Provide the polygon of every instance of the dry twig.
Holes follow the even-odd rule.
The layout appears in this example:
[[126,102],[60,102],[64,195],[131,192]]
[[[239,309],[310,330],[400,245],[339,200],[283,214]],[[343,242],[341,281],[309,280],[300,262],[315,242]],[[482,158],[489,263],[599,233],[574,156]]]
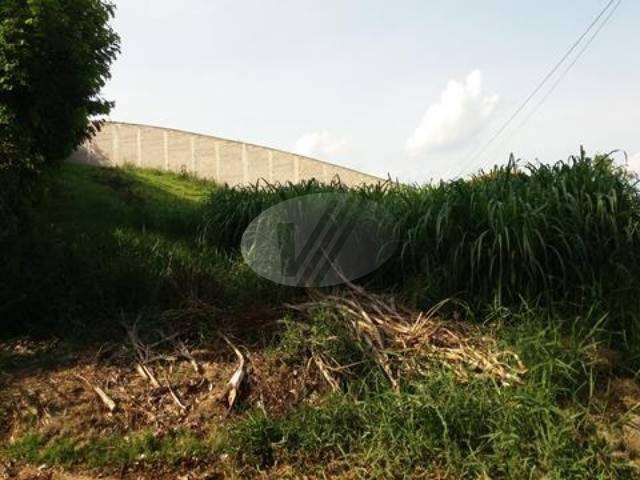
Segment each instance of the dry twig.
[[136,363],[135,368],[139,375],[149,381],[154,388],[161,388],[161,384],[157,379],[152,370],[148,365],[148,363],[158,358],[151,355],[151,348],[143,343],[140,339],[138,334],[137,321],[130,326],[124,325],[127,335],[138,359]]
[[167,376],[165,379],[166,380],[167,390],[168,390],[171,397],[174,402],[182,411],[185,411],[189,408],[184,404],[182,402],[171,386],[171,384]]
[[196,374],[202,374],[202,367],[198,363],[189,350],[186,345],[181,341],[176,342],[176,347],[180,355],[184,358],[189,361]]

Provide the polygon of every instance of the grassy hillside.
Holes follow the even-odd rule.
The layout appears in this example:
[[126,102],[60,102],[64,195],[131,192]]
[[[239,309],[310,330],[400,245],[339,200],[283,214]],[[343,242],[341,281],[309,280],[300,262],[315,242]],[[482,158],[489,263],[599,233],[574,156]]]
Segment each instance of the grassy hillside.
[[48,180],[48,193],[34,215],[32,224],[15,246],[8,264],[4,265],[6,277],[15,280],[0,286],[0,305],[5,315],[5,331],[30,331],[36,334],[59,330],[66,334],[72,333],[69,327],[91,324],[92,328],[81,335],[107,335],[116,315],[154,315],[167,308],[181,308],[200,301],[227,307],[252,299],[245,297],[242,291],[259,281],[233,256],[197,246],[196,235],[201,215],[201,204],[214,185],[188,178],[153,171],[100,169],[77,165],[66,165]]
[[[638,228],[640,209],[633,179],[603,159],[581,157],[567,163],[521,171],[510,166],[470,180],[419,188],[388,185],[351,192],[381,202],[398,220],[399,250],[388,265],[356,286],[318,291],[280,287],[255,276],[238,255],[239,235],[256,214],[277,202],[307,192],[348,190],[341,185],[308,184],[232,189],[167,173],[67,165],[47,179],[47,194],[3,266],[0,300],[4,336],[0,348],[0,452],[7,477],[33,464],[125,478],[171,478],[189,472],[196,478],[531,478],[634,478],[638,476],[640,386],[635,382],[638,282]],[[240,365],[244,376],[231,407],[226,384]],[[96,387],[114,402],[113,412]]]

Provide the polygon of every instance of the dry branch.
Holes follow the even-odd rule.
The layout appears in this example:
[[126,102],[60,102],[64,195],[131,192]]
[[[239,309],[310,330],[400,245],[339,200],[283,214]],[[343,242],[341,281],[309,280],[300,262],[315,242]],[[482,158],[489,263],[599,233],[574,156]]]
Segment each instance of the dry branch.
[[158,358],[151,355],[151,348],[143,343],[140,339],[138,334],[137,321],[130,325],[123,325],[126,331],[131,344],[138,359],[136,363],[135,368],[139,375],[150,382],[154,388],[160,388],[162,386],[154,374],[148,363]]
[[151,383],[154,388],[161,388],[162,385],[160,383],[157,379],[153,372],[151,368],[146,365],[137,362],[136,366],[136,370],[140,372],[141,370],[144,374],[144,377]]
[[115,401],[108,396],[100,387],[92,384],[84,377],[78,374],[77,377],[87,384],[97,395],[102,402],[103,402],[110,412],[112,412],[116,409],[116,405]]
[[145,380],[150,381],[149,377],[146,372],[142,365],[138,362],[136,362],[135,367],[137,373]]

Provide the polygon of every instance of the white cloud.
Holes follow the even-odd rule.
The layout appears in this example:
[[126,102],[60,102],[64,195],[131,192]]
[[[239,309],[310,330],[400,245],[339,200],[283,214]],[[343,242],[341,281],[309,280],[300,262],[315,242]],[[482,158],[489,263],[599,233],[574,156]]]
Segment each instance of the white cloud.
[[456,80],[450,80],[441,95],[440,100],[429,107],[414,132],[408,139],[406,143],[407,152],[413,157],[430,151],[457,147],[469,142],[487,125],[489,119],[495,111],[499,99],[498,95],[483,95],[482,74],[478,69],[468,75],[463,83]]
[[296,142],[293,148],[294,152],[302,155],[322,159],[330,159],[338,155],[342,155],[348,151],[348,143],[346,139],[336,136],[325,130],[303,134]]

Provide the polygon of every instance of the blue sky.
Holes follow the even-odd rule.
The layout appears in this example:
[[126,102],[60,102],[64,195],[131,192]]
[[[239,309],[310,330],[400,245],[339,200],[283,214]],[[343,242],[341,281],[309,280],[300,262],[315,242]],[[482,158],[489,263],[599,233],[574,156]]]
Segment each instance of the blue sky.
[[[481,155],[470,162],[473,153],[490,138],[574,42],[609,0],[518,1],[508,0],[457,1],[234,0],[117,0],[118,12],[114,24],[123,39],[123,51],[104,94],[118,103],[110,118],[196,131],[294,151],[373,173],[416,182],[465,173],[506,160],[510,151],[527,160],[556,161],[576,152],[582,143],[590,152],[624,149],[632,156],[640,154],[640,1],[623,0],[617,12],[547,101],[523,128],[506,132]],[[513,123],[519,126],[526,114]]]

